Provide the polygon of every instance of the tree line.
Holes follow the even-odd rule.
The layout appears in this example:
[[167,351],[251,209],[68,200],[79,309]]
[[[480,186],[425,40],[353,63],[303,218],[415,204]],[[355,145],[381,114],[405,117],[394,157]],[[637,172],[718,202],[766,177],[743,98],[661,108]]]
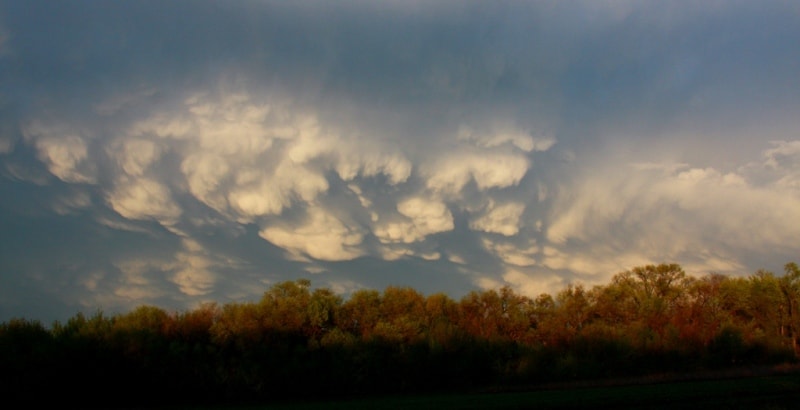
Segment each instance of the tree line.
[[608,284],[595,286],[569,285],[554,295],[544,293],[532,299],[507,288],[471,292],[457,301],[442,293],[424,295],[410,287],[389,286],[382,291],[362,289],[345,298],[326,288],[313,289],[309,280],[284,281],[271,286],[257,302],[219,304],[209,303],[188,311],[168,312],[156,306],[143,305],[127,313],[108,316],[99,311],[89,316],[79,313],[63,323],[57,321],[48,328],[38,321],[18,318],[0,324],[0,393],[6,398],[38,399],[61,395],[88,405],[93,398],[108,408],[114,404],[139,405],[251,402],[305,398],[349,397],[357,395],[472,391],[496,386],[533,385],[546,382],[632,376],[668,372],[688,372],[737,366],[758,366],[794,362],[800,357],[800,267],[788,262],[782,275],[762,270],[743,278],[712,274],[699,277],[688,276],[679,264],[645,265],[616,274]]

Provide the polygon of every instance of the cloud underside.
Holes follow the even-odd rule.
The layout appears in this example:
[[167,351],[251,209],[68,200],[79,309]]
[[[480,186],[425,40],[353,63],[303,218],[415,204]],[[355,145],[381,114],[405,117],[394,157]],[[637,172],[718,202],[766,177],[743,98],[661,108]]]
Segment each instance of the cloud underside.
[[[369,273],[344,271],[365,261],[382,262],[395,284],[412,275],[388,267],[417,265],[451,273],[470,286],[487,289],[508,284],[527,295],[557,291],[570,282],[602,283],[619,271],[647,263],[679,262],[692,272],[749,273],[771,257],[779,265],[795,257],[800,236],[800,148],[795,117],[798,62],[796,18],[789,13],[761,11],[736,3],[731,6],[577,2],[561,6],[505,4],[488,9],[479,2],[422,7],[417,3],[391,2],[387,13],[357,1],[314,9],[292,4],[209,6],[200,1],[171,37],[157,24],[149,36],[123,13],[102,15],[92,33],[67,12],[57,47],[26,26],[0,19],[0,58],[13,62],[1,84],[0,107],[9,109],[0,128],[0,182],[36,200],[22,206],[7,198],[8,210],[55,215],[62,220],[87,220],[115,238],[145,238],[152,249],[116,253],[73,282],[105,301],[115,298],[135,302],[173,297],[182,301],[214,296],[223,288],[229,297],[239,296],[290,269],[329,278],[333,287],[351,289],[368,282]],[[774,22],[758,38],[740,35],[753,12]],[[129,11],[147,22],[159,21],[142,4]],[[201,22],[216,22],[218,37],[197,30]],[[106,38],[92,47],[84,38]]]
[[[194,92],[168,108],[161,106],[114,129],[117,134],[102,138],[68,121],[49,123],[34,121],[23,128],[26,143],[35,148],[39,160],[55,178],[73,186],[100,189],[104,204],[127,222],[154,222],[191,244],[197,228],[222,221],[229,226],[257,225],[260,238],[285,251],[288,259],[307,263],[345,261],[367,256],[391,260],[399,258],[441,259],[443,255],[460,255],[460,241],[441,237],[458,229],[456,215],[463,215],[463,231],[479,239],[481,252],[498,262],[494,271],[476,274],[478,286],[512,284],[521,289],[552,289],[576,278],[600,281],[631,266],[667,260],[679,260],[705,270],[734,271],[744,268],[738,252],[791,252],[793,241],[800,233],[800,147],[797,141],[773,141],[759,156],[729,172],[683,163],[617,162],[598,170],[570,160],[544,172],[561,172],[571,178],[552,185],[537,176],[536,158],[547,158],[555,142],[550,139],[538,140],[524,129],[480,135],[465,132],[465,124],[409,143],[402,139],[373,139],[342,124],[323,122],[312,107],[295,106],[280,97],[258,98],[242,90],[228,95],[217,90],[202,93]],[[191,295],[207,293],[214,283],[214,265],[197,250],[177,252],[168,271],[181,292]],[[446,141],[447,149],[438,155],[430,155]]]

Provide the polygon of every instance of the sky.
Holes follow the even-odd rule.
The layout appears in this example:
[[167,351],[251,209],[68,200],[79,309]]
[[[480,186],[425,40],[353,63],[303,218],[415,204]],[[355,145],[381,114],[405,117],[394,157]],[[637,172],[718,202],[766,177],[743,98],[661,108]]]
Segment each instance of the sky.
[[116,315],[146,304],[172,311],[190,310],[205,302],[236,303],[257,301],[272,284],[301,278],[346,297],[355,290],[412,287],[425,295],[444,293],[457,300],[469,293],[507,286],[524,295],[554,294],[572,284],[603,285],[617,273],[645,264],[678,263],[692,277],[715,273],[744,277],[762,269],[781,274],[786,263],[800,260],[800,3],[794,1],[541,1],[403,0],[283,1],[255,0],[85,1],[0,0],[0,322],[15,318],[63,322],[78,313]]

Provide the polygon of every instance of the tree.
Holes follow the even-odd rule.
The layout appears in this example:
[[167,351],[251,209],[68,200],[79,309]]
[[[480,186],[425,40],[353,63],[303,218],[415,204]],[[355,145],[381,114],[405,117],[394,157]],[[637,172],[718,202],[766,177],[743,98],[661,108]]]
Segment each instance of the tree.
[[554,317],[556,313],[556,300],[550,294],[542,293],[529,303],[528,315],[529,329],[525,338],[526,343],[531,344],[547,345],[553,327]]
[[612,284],[620,287],[622,294],[632,302],[631,308],[635,310],[638,320],[659,335],[663,336],[671,317],[681,303],[685,303],[687,292],[692,281],[678,264],[644,265],[615,275],[612,280]]
[[286,281],[277,283],[265,292],[258,305],[264,311],[263,325],[270,330],[287,334],[299,334],[308,326],[308,307],[311,299],[310,286],[310,281],[306,279],[301,279],[294,281]]
[[381,297],[379,292],[375,290],[365,289],[361,289],[352,293],[348,300],[344,302],[338,311],[339,313],[336,317],[336,325],[340,328],[353,334],[365,339],[371,337],[375,327],[381,318]]
[[[738,298],[724,296],[726,295],[735,295],[734,290],[742,286],[732,286],[728,277],[713,273],[693,281],[688,287],[687,292],[689,302],[676,312],[674,320],[684,343],[689,347],[698,348],[709,344],[723,324],[730,322],[731,318],[730,308],[733,302],[742,300]],[[727,293],[724,289],[730,289]]]
[[126,314],[121,314],[114,317],[112,332],[114,345],[120,347],[130,355],[140,355],[147,356],[158,350],[162,349],[166,334],[170,326],[171,319],[169,314],[161,308],[154,306],[143,305]]
[[407,344],[418,341],[422,334],[425,322],[425,297],[412,288],[388,286],[383,293],[380,305],[380,318],[375,328],[375,335],[386,340],[392,340]]
[[125,331],[147,331],[155,333],[162,333],[166,328],[170,319],[169,314],[161,308],[154,306],[144,305],[138,307],[129,313],[118,315],[114,318],[114,329]]
[[333,293],[330,289],[324,288],[315,289],[311,295],[307,308],[308,326],[306,334],[311,337],[317,339],[335,327],[335,318],[338,310],[342,304],[342,297]]
[[220,309],[216,303],[203,303],[196,309],[176,314],[169,330],[167,333],[176,337],[184,342],[197,343],[205,343],[209,342],[211,328],[219,317]]
[[427,297],[425,301],[425,326],[429,342],[432,346],[439,347],[450,347],[452,343],[459,335],[459,330],[457,326],[458,320],[458,304],[448,296],[442,293],[436,293]]
[[265,338],[265,330],[263,322],[263,310],[259,308],[259,305],[254,303],[230,303],[224,305],[219,313],[219,317],[210,329],[211,338],[214,343],[223,347],[235,347],[242,350],[261,344]]
[[556,309],[553,318],[551,330],[551,344],[564,346],[569,345],[589,322],[592,316],[592,305],[588,294],[583,285],[577,285],[569,284],[565,289],[557,293],[555,300]]
[[454,323],[457,321],[458,313],[458,307],[457,303],[444,293],[435,293],[427,297],[425,301],[425,308],[424,308],[426,320],[425,321],[428,328],[432,327],[437,323],[445,322],[448,323]]
[[800,303],[800,268],[796,263],[792,262],[785,265],[785,275],[781,277],[780,284],[780,288],[784,298],[781,311],[785,312],[784,319],[784,323],[785,335],[789,340],[791,347],[796,353],[800,353],[798,342],[800,335],[800,313],[798,310]]
[[460,300],[461,325],[466,332],[478,337],[489,340],[494,339],[501,339],[517,341],[521,341],[531,327],[531,299],[516,294],[508,285],[496,290],[492,289],[481,292],[472,292]]

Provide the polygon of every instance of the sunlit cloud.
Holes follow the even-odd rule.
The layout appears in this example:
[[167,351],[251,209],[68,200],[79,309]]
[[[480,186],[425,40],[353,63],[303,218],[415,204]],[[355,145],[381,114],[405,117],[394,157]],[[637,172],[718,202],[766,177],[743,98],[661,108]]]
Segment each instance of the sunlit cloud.
[[353,259],[364,253],[357,248],[363,242],[363,233],[358,229],[350,228],[334,215],[319,207],[313,207],[306,210],[307,216],[300,223],[286,226],[279,224],[262,229],[258,234],[263,238],[293,253],[301,253],[316,259],[331,261],[339,261]]
[[498,233],[507,236],[512,236],[518,234],[520,227],[520,219],[525,209],[525,205],[521,203],[509,203],[497,205],[492,201],[483,214],[470,221],[470,228],[474,230],[478,230],[491,233]]
[[88,160],[88,150],[86,141],[73,131],[57,127],[52,127],[36,122],[24,127],[23,132],[27,140],[32,141],[37,150],[39,159],[46,164],[48,169],[52,174],[65,182],[72,183],[95,183],[95,177],[92,164]]
[[111,207],[122,216],[128,219],[141,220],[153,219],[166,226],[175,224],[182,211],[180,207],[174,202],[170,190],[164,185],[154,180],[142,178],[122,178],[110,193],[107,199]]
[[[608,248],[608,260],[613,259],[613,255],[634,251],[650,260],[692,260],[698,257],[709,261],[704,271],[734,271],[742,267],[737,252],[780,252],[788,257],[793,251],[792,238],[800,234],[800,226],[795,222],[800,215],[800,197],[787,181],[793,178],[788,172],[767,181],[762,171],[773,167],[773,148],[764,150],[762,165],[748,164],[736,172],[725,173],[709,167],[697,168],[685,164],[657,166],[639,164],[610,169],[601,174],[584,176],[580,185],[556,202],[554,215],[547,228],[547,238],[553,245],[548,262],[551,266],[579,270],[575,261],[565,261],[557,250],[570,244],[587,246],[596,241]],[[791,169],[795,166],[789,161],[784,167]]]
[[539,247],[534,240],[530,240],[523,247],[513,243],[501,241],[495,241],[488,238],[483,238],[483,245],[486,250],[500,258],[505,264],[524,267],[537,265],[538,262],[537,255],[540,251]]
[[502,276],[505,282],[521,294],[534,299],[543,294],[555,295],[566,287],[567,284],[563,277],[554,274],[550,274],[545,276],[539,275],[531,275],[517,269],[509,268]]
[[[712,271],[741,276],[760,268],[778,269],[797,255],[800,220],[800,163],[798,78],[800,26],[796,9],[787,3],[707,2],[692,4],[593,1],[489,4],[470,1],[317,4],[265,1],[225,6],[198,0],[189,10],[172,3],[155,10],[145,3],[128,10],[117,4],[102,8],[60,5],[46,15],[28,3],[3,6],[0,17],[0,217],[7,228],[0,238],[0,296],[0,318],[20,313],[35,298],[55,301],[36,310],[58,318],[76,307],[122,309],[148,302],[178,309],[207,300],[225,301],[258,298],[267,285],[305,276],[342,294],[371,285],[405,284],[429,293],[510,287],[531,297],[574,283],[600,284],[631,266],[674,261],[695,275]],[[64,27],[56,37],[46,27]]]
[[427,171],[428,177],[426,185],[428,189],[450,195],[458,195],[468,183],[474,182],[479,190],[486,190],[492,188],[504,188],[517,185],[527,172],[529,165],[529,160],[522,154],[486,151],[482,152],[471,152],[452,154],[440,159],[434,164],[430,164]]

